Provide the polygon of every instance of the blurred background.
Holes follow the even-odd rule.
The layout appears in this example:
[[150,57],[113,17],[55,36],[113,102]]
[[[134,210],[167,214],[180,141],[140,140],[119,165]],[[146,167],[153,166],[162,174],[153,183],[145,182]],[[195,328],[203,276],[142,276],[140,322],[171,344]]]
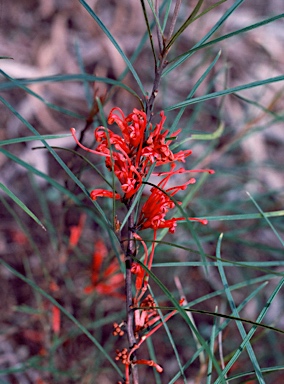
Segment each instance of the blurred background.
[[[53,296],[91,331],[113,358],[114,352],[111,324],[124,318],[123,300],[98,294],[86,295],[83,289],[91,283],[92,257],[97,239],[107,238],[93,207],[80,196],[81,192],[46,149],[32,149],[43,145],[39,142],[23,142],[3,147],[8,153],[0,151],[0,181],[28,206],[46,226],[47,232],[31,220],[4,192],[0,190],[0,258]],[[109,98],[103,107],[106,115],[116,105],[127,113],[140,106],[136,98],[125,90],[103,82],[89,83],[67,77],[76,74],[86,74],[117,80],[126,67],[121,56],[79,1],[51,0],[31,0],[7,2],[0,1],[0,55],[14,58],[0,61],[0,96],[41,134],[68,134],[71,126],[80,131],[86,127],[95,95]],[[182,148],[192,148],[194,154],[190,158],[190,168],[210,167],[216,170],[216,175],[201,180],[189,206],[190,214],[207,217],[259,212],[246,193],[250,192],[265,212],[283,210],[284,164],[283,81],[190,105],[180,119]],[[93,345],[66,317],[62,318],[60,334],[54,336],[52,305],[5,267],[0,266],[0,383],[114,383],[118,375]],[[283,18],[200,50],[164,78],[157,98],[156,113],[185,99],[199,78],[221,50],[218,62],[196,91],[195,97],[248,83],[282,75],[284,66],[284,37]],[[211,219],[207,228],[196,227],[205,253],[214,256],[219,233],[224,232],[223,249],[224,258],[235,261],[274,261],[273,270],[282,274],[283,249],[278,238],[264,220],[224,221]],[[89,0],[88,4],[105,23],[129,59],[136,50],[146,30],[140,2],[132,0]],[[207,274],[201,266],[153,269],[165,284],[175,290],[174,276],[178,276],[189,301],[221,289],[220,277],[212,266]],[[217,38],[283,12],[283,2],[279,0],[246,0],[212,38]],[[235,1],[228,0],[196,22],[180,37],[170,53],[169,60],[187,51],[205,35]],[[156,262],[199,261],[200,256],[186,226],[181,225],[175,235],[165,239],[193,250],[172,249],[162,245],[158,247]],[[0,102],[0,141],[31,136],[31,132],[8,106]],[[147,92],[151,92],[155,66],[148,40],[133,64]],[[88,189],[101,184],[101,179],[89,168],[81,172],[84,163],[71,152],[59,148],[57,152]],[[283,343],[273,335],[263,337],[257,347],[261,361],[269,365],[283,364]],[[270,271],[245,268],[227,268],[231,285],[242,282],[242,288],[234,298],[240,303],[249,294],[245,282],[265,275]],[[178,368],[171,350],[157,348],[157,358],[166,368],[160,383],[168,383]],[[283,297],[279,296],[273,305],[265,322],[283,329]],[[243,316],[254,319],[278,280],[271,279],[266,292],[246,309]],[[182,360],[187,361],[194,351],[194,342],[184,345],[184,328],[176,329],[172,324]],[[89,216],[76,247],[69,243],[72,228],[77,227],[86,211]],[[198,315],[195,320],[206,338],[210,336],[211,319]],[[190,140],[191,134],[211,134],[222,126],[224,131],[214,140]],[[99,113],[86,131],[84,144],[91,147],[93,128],[102,123]],[[49,142],[54,146],[74,150],[73,138],[65,137]],[[213,311],[217,304],[225,312],[226,306],[221,298],[209,299],[201,308]],[[75,203],[56,185],[51,185],[50,178],[79,197],[80,204]],[[122,82],[140,94],[132,74],[127,74]],[[190,11],[189,2],[183,1],[178,26]],[[179,109],[167,113],[167,126],[172,126]],[[19,159],[47,175],[49,179],[36,176],[35,172],[22,164]],[[284,226],[282,218],[273,220],[282,239]],[[198,374],[198,362],[188,375],[190,384]],[[116,257],[111,242],[106,240],[110,261]],[[30,93],[9,78],[25,80]],[[228,344],[237,330],[233,329],[224,336]],[[281,382],[284,378],[277,372],[271,382]],[[163,336],[157,336],[156,345],[165,345]],[[65,75],[65,80],[54,81],[54,76]],[[206,7],[215,2],[205,0]],[[237,365],[234,372],[245,368]],[[267,348],[275,351],[267,356]],[[100,160],[89,157],[98,165]]]

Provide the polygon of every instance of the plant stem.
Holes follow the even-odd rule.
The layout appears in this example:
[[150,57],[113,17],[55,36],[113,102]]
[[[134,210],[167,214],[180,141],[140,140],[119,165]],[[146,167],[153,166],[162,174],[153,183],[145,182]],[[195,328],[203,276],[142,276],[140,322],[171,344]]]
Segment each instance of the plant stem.
[[167,39],[170,40],[174,31],[174,30],[178,15],[181,3],[181,0],[177,0],[174,11],[174,14],[170,25],[168,34]]
[[167,64],[166,58],[167,54],[167,51],[162,51],[162,56],[160,60],[159,65],[155,67],[155,76],[152,90],[150,98],[147,101],[146,110],[147,118],[147,122],[150,123],[152,119],[153,116],[154,102],[158,93],[158,91],[163,71]]
[[[127,333],[129,345],[129,351],[136,343],[136,339],[134,333],[135,324],[134,317],[134,312],[132,308],[133,303],[132,286],[132,275],[131,271],[132,261],[136,253],[136,249],[133,234],[132,229],[134,225],[134,217],[132,212],[128,220],[128,241],[126,255],[125,263],[126,267],[126,279],[125,283],[126,295],[126,302],[127,324]],[[139,384],[138,371],[137,366],[132,366],[131,375],[132,373],[132,384]],[[128,208],[129,208],[131,204],[129,201]]]

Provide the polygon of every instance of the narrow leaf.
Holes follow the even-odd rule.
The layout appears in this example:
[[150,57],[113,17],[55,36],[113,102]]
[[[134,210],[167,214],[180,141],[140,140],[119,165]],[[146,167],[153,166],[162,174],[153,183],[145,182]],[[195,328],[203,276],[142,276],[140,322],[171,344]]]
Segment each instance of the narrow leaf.
[[80,0],[80,2],[91,16],[96,22],[109,39],[120,54],[129,69],[133,75],[143,95],[145,95],[145,91],[140,79],[138,75],[133,66],[121,48],[108,29],[103,23],[100,19],[87,3],[83,0]]
[[178,56],[174,59],[169,62],[171,63],[180,60],[196,51],[213,45],[217,43],[237,35],[244,33],[275,21],[284,17],[284,13],[277,15],[261,21],[243,28],[229,33],[225,35],[221,36],[206,43],[200,45],[196,45],[192,48],[189,50]]
[[204,0],[199,0],[195,7],[188,18],[187,19],[178,30],[171,38],[166,47],[167,51],[170,48],[177,39],[184,31],[194,20],[198,12],[201,7]]
[[[32,136],[28,136],[26,137],[21,137],[12,139],[4,140],[0,141],[0,147],[2,146],[27,142],[39,140],[39,137]],[[41,135],[40,138],[42,140],[49,140],[62,138],[71,137],[71,134],[63,134],[59,135]]]
[[205,101],[219,97],[231,94],[242,91],[248,89],[260,86],[277,82],[282,81],[284,80],[284,75],[280,75],[275,77],[257,81],[226,89],[222,91],[215,92],[202,96],[194,98],[190,100],[186,100],[182,102],[173,105],[165,108],[164,111],[168,111],[181,108],[197,103]]
[[46,229],[39,219],[35,216],[31,210],[17,197],[11,190],[1,183],[0,182],[0,187],[16,204],[22,209],[38,224],[45,230],[47,230]]
[[189,139],[190,140],[213,140],[219,138],[223,134],[224,128],[224,123],[221,122],[219,125],[219,127],[213,133],[209,134],[192,134]]
[[[265,384],[260,368],[257,358],[253,349],[250,342],[250,338],[247,338],[247,334],[241,319],[236,305],[233,297],[229,288],[229,284],[226,276],[221,257],[221,242],[224,234],[221,234],[218,241],[216,252],[219,273],[224,287],[228,302],[232,311],[234,317],[240,321],[236,320],[236,324],[243,341],[246,339],[244,346],[246,349],[250,358],[252,364],[255,370],[255,373],[258,379],[259,383]],[[219,380],[223,381],[222,380],[224,377],[224,371],[222,376],[219,376]]]
[[[196,48],[200,46],[212,36],[223,24],[228,18],[245,0],[238,0],[231,6],[217,22],[205,36],[192,48]],[[186,60],[193,54],[189,52],[189,54],[180,59],[171,66],[164,71],[163,76],[164,77],[165,76],[174,69],[181,64]]]

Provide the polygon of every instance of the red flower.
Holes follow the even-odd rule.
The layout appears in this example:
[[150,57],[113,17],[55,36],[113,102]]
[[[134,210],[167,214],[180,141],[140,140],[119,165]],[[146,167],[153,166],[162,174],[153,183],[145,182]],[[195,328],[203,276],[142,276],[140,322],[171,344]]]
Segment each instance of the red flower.
[[[166,175],[166,177],[161,180],[157,187],[152,187],[150,191],[151,193],[148,199],[142,207],[138,224],[141,229],[151,228],[156,231],[157,229],[168,228],[171,233],[174,233],[178,221],[182,221],[187,220],[183,217],[170,219],[166,220],[165,217],[168,212],[176,206],[172,198],[175,194],[181,190],[185,190],[189,184],[195,183],[195,179],[191,178],[186,182],[184,184],[166,189],[164,189],[170,178],[175,174],[191,172],[181,168],[175,171],[174,170],[174,164],[171,171],[158,174],[159,175]],[[207,224],[207,220],[192,218],[188,218],[188,220],[198,221],[203,224]],[[200,170],[200,172],[214,172],[211,170]],[[179,201],[178,204],[182,204]]]
[[90,196],[92,200],[96,200],[98,196],[99,197],[107,197],[116,199],[120,199],[121,198],[119,194],[118,193],[114,193],[111,191],[106,190],[102,189],[96,189],[98,190],[93,190],[90,194]]
[[103,295],[113,296],[115,297],[124,298],[124,296],[117,291],[124,285],[124,275],[120,272],[119,265],[117,259],[113,260],[105,270],[102,270],[103,261],[106,257],[108,253],[106,246],[102,240],[98,240],[95,245],[95,249],[93,255],[92,271],[91,280],[91,284],[84,288],[85,293],[89,294],[95,291]]
[[[164,123],[166,119],[163,111],[160,113],[161,119],[160,123],[157,124],[155,128],[150,134],[142,151],[142,156],[148,158],[151,163],[157,162],[157,166],[171,162],[176,161],[180,161],[184,162],[185,157],[189,156],[192,152],[191,150],[181,151],[177,154],[173,154],[169,147],[174,138],[167,138],[169,130],[162,132]],[[181,130],[178,130],[171,135],[175,138],[179,134]]]
[[[121,109],[115,106],[110,112],[108,120],[109,125],[115,122],[119,127],[122,133],[124,140],[127,144],[129,148],[138,148],[141,143],[143,143],[144,137],[144,132],[146,128],[147,122],[146,114],[144,112],[134,108],[132,113],[125,118],[125,116]],[[117,111],[121,114],[122,118],[121,118],[113,111]]]
[[81,214],[80,217],[78,225],[74,225],[70,227],[70,229],[69,244],[70,248],[74,248],[78,243],[82,233],[86,219],[86,214]]
[[54,305],[52,307],[52,329],[54,333],[58,335],[60,331],[61,325],[61,316],[60,309]]

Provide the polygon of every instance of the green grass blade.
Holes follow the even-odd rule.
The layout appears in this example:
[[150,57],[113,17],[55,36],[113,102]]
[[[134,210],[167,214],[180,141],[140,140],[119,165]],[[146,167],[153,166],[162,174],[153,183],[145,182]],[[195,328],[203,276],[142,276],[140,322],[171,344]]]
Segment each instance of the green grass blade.
[[[41,136],[34,127],[15,110],[12,105],[8,103],[5,99],[0,96],[0,99],[21,122],[40,140],[59,164],[63,168],[67,174],[90,200],[89,194],[86,188],[82,183],[69,168],[54,150],[46,141],[41,139]],[[100,214],[102,218],[107,225],[111,227],[111,225],[105,214],[103,210],[97,202],[93,201],[94,205]]]
[[[223,372],[224,374],[228,372],[233,365],[235,363],[244,347],[245,347],[247,342],[251,339],[257,329],[257,325],[254,325],[250,331],[248,333],[246,337],[242,342],[240,346],[229,362],[227,364],[224,371]],[[272,302],[276,296],[278,294],[284,283],[284,278],[282,278],[280,282],[279,282],[267,301],[266,305],[263,308],[260,314],[257,319],[256,323],[261,323],[262,320],[266,314]],[[220,384],[220,381],[216,380],[215,384]],[[263,368],[262,371],[263,373]]]
[[[212,28],[193,48],[196,48],[200,46],[212,36],[221,26],[228,18],[245,0],[237,0],[224,14]],[[176,68],[190,57],[193,53],[191,51],[190,53],[184,56],[180,59],[176,61],[175,62],[175,63],[166,69],[163,74],[163,77]]]
[[284,242],[275,228],[268,218],[266,214],[263,212],[261,208],[255,200],[250,194],[251,193],[247,192],[248,195],[253,202],[256,207],[260,213],[266,221],[279,241],[284,248]]
[[277,15],[261,21],[254,24],[252,24],[247,27],[234,31],[222,36],[203,44],[198,46],[193,47],[193,48],[172,60],[170,63],[183,58],[183,57],[187,56],[196,51],[213,45],[219,42],[240,34],[244,33],[275,21],[284,17],[284,13]]
[[[177,348],[174,341],[168,326],[166,322],[164,321],[164,317],[162,312],[158,305],[158,304],[155,300],[156,307],[162,322],[163,322],[163,326],[166,332],[173,350],[176,358],[181,376],[183,377],[184,383],[186,383],[186,379],[182,365]],[[154,293],[150,286],[149,287],[149,291],[152,296],[153,297],[154,297]]]
[[35,290],[39,293],[55,306],[72,322],[86,335],[104,356],[105,358],[122,378],[123,374],[111,356],[107,352],[90,332],[70,313],[60,304],[51,296],[41,288],[34,282],[16,270],[4,261],[5,260],[0,259],[0,264],[9,270],[13,275],[17,277],[23,281],[31,287],[31,289]]
[[144,88],[138,75],[130,61],[125,54],[116,41],[113,36],[107,28],[96,14],[91,8],[84,0],[80,0],[80,2],[90,15],[96,22],[109,39],[113,45],[117,50],[125,62],[130,71],[135,79],[144,97],[146,94]]
[[0,141],[0,147],[7,145],[16,144],[26,142],[34,141],[39,140],[47,140],[58,139],[62,138],[71,137],[71,134],[63,134],[59,135],[40,135],[40,139],[38,137],[32,136],[21,137],[12,139],[4,140]]
[[271,217],[280,217],[284,216],[284,210],[278,210],[280,211],[266,212],[265,212],[257,214],[243,214],[235,215],[215,216],[201,217],[199,218],[206,219],[209,221],[225,221],[244,220],[259,219],[263,219],[265,215],[266,218]]
[[[240,318],[239,314],[232,295],[230,289],[228,288],[229,286],[221,259],[221,242],[224,235],[220,235],[217,246],[216,254],[218,263],[218,268],[219,272],[225,291],[228,301],[234,317]],[[249,341],[251,339],[247,339],[244,345],[247,350],[249,356],[255,371],[256,376],[260,384],[265,384],[265,383],[260,367],[253,349]],[[243,340],[246,338],[247,334],[243,325],[242,321],[236,321],[237,326],[240,334]],[[224,378],[224,371],[222,376]]]
[[195,335],[197,339],[202,347],[199,353],[203,351],[203,349],[206,351],[210,359],[212,359],[213,364],[218,374],[221,375],[221,370],[218,363],[216,359],[212,354],[210,349],[207,343],[191,321],[187,314],[185,308],[181,307],[178,301],[165,285],[161,282],[159,278],[157,278],[155,274],[150,270],[137,258],[133,258],[147,273],[153,281],[157,284],[167,297],[172,303],[174,307],[179,313],[184,320],[190,329]]
[[[210,64],[208,67],[200,77],[196,83],[194,85],[192,89],[188,95],[186,99],[187,100],[192,98],[196,91],[210,72],[214,67],[221,55],[221,51],[220,50],[214,59]],[[171,127],[170,132],[171,133],[175,131],[180,119],[182,116],[186,108],[187,107],[183,107],[179,112],[173,123]],[[180,143],[181,144],[183,143],[187,140],[185,140]]]
[[196,20],[196,16],[204,1],[205,0],[198,0],[198,2],[195,6],[193,10],[189,16],[186,20],[177,31],[176,31],[167,44],[165,49],[168,50],[174,43],[178,38],[191,23],[195,20]]
[[[210,342],[210,346],[212,354],[214,354],[214,350],[216,334],[217,319],[215,319],[212,329],[211,333]],[[211,383],[212,373],[212,361],[210,360],[208,361],[207,372],[207,377],[206,384],[210,384]],[[217,309],[216,307],[216,311],[217,313]]]
[[0,68],[0,74],[1,74],[11,81],[15,86],[20,88],[22,89],[30,95],[38,99],[39,100],[49,108],[63,114],[65,114],[72,117],[81,119],[85,117],[76,113],[47,101],[42,97],[38,94],[19,82],[17,79],[12,78],[3,71]]
[[[251,293],[238,307],[238,311],[240,311],[244,308],[246,304],[248,304],[251,299],[256,296],[259,291],[267,285],[266,281],[264,284],[263,284]],[[220,327],[216,330],[215,339],[218,335],[218,334],[224,330],[230,321],[230,316],[228,316],[228,319],[224,321]],[[200,352],[201,351],[197,351],[193,356],[184,366],[184,370],[188,368],[195,360],[198,356]],[[200,302],[204,301],[205,297],[202,297],[190,303],[188,303],[187,307],[192,307],[196,302]],[[170,382],[169,384],[172,384],[176,382],[176,381],[180,376],[179,372]],[[236,286],[239,288],[243,287],[243,284],[237,284],[237,285],[229,287],[230,291],[231,290],[235,289]],[[254,278],[254,283],[262,281],[264,279],[259,278],[255,279]],[[218,313],[214,312],[215,313],[211,312],[212,316],[217,316],[219,317]],[[206,295],[207,299],[205,300],[210,300],[211,295]],[[224,290],[221,290],[220,294],[224,294]],[[224,382],[222,378],[221,379],[221,383],[223,383]],[[205,313],[206,311],[202,312],[199,313]],[[216,292],[212,293],[215,294]],[[198,313],[198,311],[195,312]],[[185,309],[188,310],[190,309]]]
[[[0,83],[0,90],[7,90],[17,88],[19,84],[27,85],[29,84],[47,82],[67,82],[72,81],[93,82],[97,82],[104,83],[119,87],[124,89],[135,97],[141,102],[142,102],[136,92],[129,87],[125,85],[120,81],[104,77],[98,77],[93,75],[87,74],[71,74],[69,75],[60,75],[46,76],[34,78],[26,79],[14,79],[13,78],[14,82],[6,82]],[[85,120],[85,115],[84,118]]]
[[[89,84],[88,83],[87,79],[83,80],[83,84],[85,93],[85,98],[87,102],[88,108],[90,110],[91,110],[93,103],[93,93]],[[81,54],[80,49],[78,42],[76,42],[75,45],[75,49],[77,60],[78,65],[81,72],[84,77],[86,75],[84,63],[83,58]]]
[[[274,367],[269,367],[263,368],[261,369],[262,373],[266,374],[274,372],[277,372],[281,370],[284,370],[284,366],[276,366]],[[246,372],[238,374],[232,376],[227,379],[228,382],[241,378],[246,377],[249,375],[253,375],[255,373],[251,371],[250,372]],[[249,382],[246,379],[245,383]],[[241,382],[244,383],[244,381]]]
[[165,108],[164,111],[170,111],[176,109],[182,108],[197,103],[202,102],[213,99],[219,97],[231,94],[245,90],[261,86],[278,82],[284,80],[284,75],[274,77],[263,80],[260,80],[253,82],[230,88],[221,91],[210,93],[206,95],[194,98],[190,100],[186,100],[182,102],[173,105]]
[[5,184],[0,183],[0,187],[16,204],[27,214],[39,225],[43,228],[42,229],[46,230],[46,229],[39,219],[35,216],[35,215],[19,198],[8,188],[4,185]]
[[29,172],[42,178],[48,182],[48,183],[61,192],[73,201],[78,205],[82,204],[81,203],[81,200],[67,189],[57,182],[52,178],[40,171],[35,168],[29,164],[20,159],[11,153],[1,148],[0,149],[0,153],[3,153],[4,155],[24,168]]

